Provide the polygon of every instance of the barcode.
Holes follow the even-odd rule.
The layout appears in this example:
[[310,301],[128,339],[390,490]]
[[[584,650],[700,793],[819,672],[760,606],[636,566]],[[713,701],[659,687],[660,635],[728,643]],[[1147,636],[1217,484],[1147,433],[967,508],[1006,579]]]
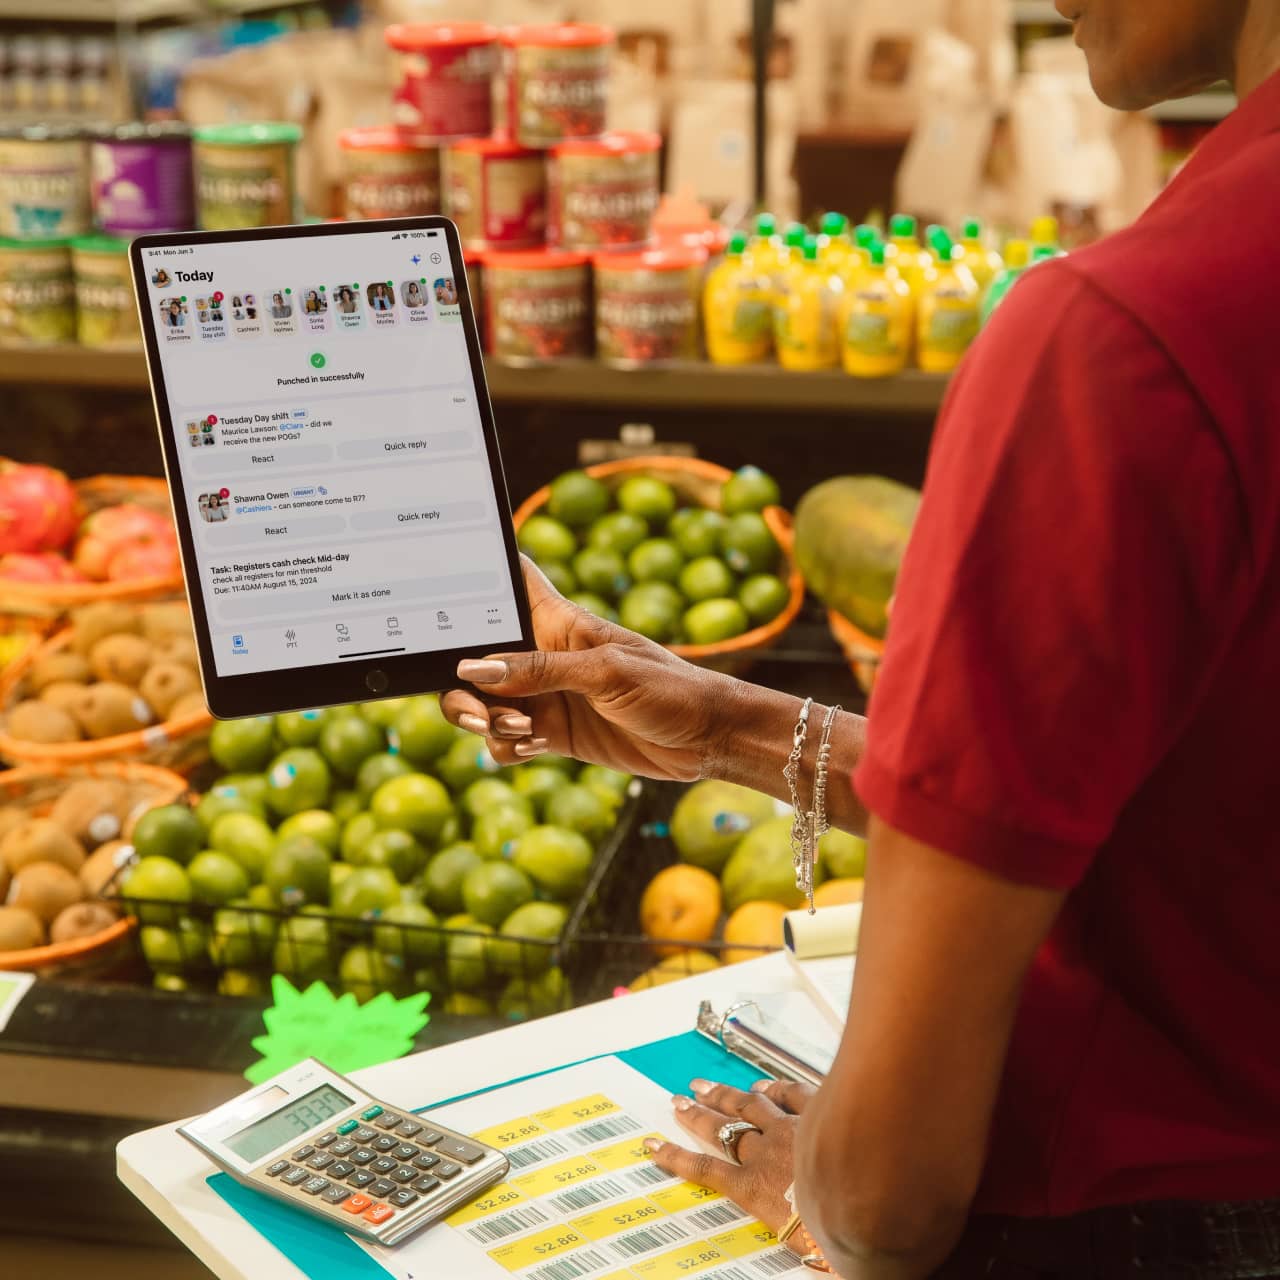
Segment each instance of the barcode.
[[580,1250],[572,1256],[540,1266],[528,1273],[529,1280],[576,1280],[604,1268],[608,1263],[604,1256],[589,1250]]
[[466,1229],[466,1233],[474,1240],[483,1244],[492,1243],[548,1221],[548,1216],[536,1206],[529,1206],[508,1211],[483,1220]]
[[626,1175],[629,1181],[634,1185],[640,1187],[650,1186],[669,1180],[673,1177],[657,1165],[649,1164],[637,1167],[628,1171]]
[[750,1276],[741,1269],[735,1266],[727,1266],[713,1271],[702,1273],[698,1280],[751,1280]]
[[784,1247],[780,1247],[751,1259],[751,1264],[759,1275],[770,1277],[778,1276],[791,1271],[802,1269],[802,1264],[797,1256]]
[[556,1138],[549,1138],[544,1140],[532,1142],[507,1150],[505,1154],[512,1167],[518,1170],[555,1156],[568,1154],[568,1148]]
[[572,1136],[584,1148],[608,1139],[639,1130],[642,1126],[634,1119],[626,1114],[591,1123],[575,1131]]
[[678,1224],[674,1223],[657,1223],[645,1228],[633,1231],[610,1242],[610,1246],[622,1259],[629,1259],[687,1238],[689,1233]]
[[710,1229],[724,1226],[747,1216],[736,1204],[726,1203],[712,1205],[689,1214],[688,1220],[700,1229]]
[[610,1179],[602,1179],[555,1195],[549,1198],[549,1203],[558,1211],[566,1213],[583,1209],[623,1195],[626,1191],[622,1184]]

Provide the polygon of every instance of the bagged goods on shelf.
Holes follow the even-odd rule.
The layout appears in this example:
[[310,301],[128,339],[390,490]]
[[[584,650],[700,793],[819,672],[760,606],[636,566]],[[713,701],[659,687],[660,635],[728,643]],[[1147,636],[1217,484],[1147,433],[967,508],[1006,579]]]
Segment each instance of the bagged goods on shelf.
[[950,33],[967,44],[976,54],[976,80],[987,100],[997,107],[1007,106],[1015,82],[1017,57],[1014,36],[1013,0],[950,0],[947,27]]
[[919,115],[923,94],[922,55],[928,33],[945,29],[948,15],[948,0],[859,0],[851,18],[843,80],[842,117],[859,127],[908,130],[914,127]]

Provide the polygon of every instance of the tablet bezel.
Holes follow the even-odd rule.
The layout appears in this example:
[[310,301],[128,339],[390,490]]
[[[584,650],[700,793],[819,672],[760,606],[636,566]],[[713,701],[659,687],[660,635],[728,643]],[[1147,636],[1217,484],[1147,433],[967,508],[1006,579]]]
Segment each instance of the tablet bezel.
[[[435,692],[455,685],[457,661],[496,652],[518,652],[533,649],[531,616],[511,514],[511,507],[459,235],[456,227],[447,217],[433,216],[259,228],[232,231],[156,233],[136,238],[130,246],[130,262],[146,353],[154,408],[194,625],[206,703],[216,718],[225,719]],[[519,622],[520,639],[494,644],[343,661],[222,676],[215,665],[210,626],[198,567],[188,499],[178,459],[178,439],[170,412],[158,335],[145,272],[143,252],[160,248],[361,235],[412,230],[443,231],[459,292],[461,318]]]

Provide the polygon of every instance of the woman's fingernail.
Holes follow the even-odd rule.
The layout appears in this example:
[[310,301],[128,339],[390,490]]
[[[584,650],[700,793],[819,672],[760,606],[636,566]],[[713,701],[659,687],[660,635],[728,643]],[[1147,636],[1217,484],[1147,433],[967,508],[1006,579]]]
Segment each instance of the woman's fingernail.
[[767,1092],[771,1082],[767,1080],[759,1080],[751,1086],[751,1092],[756,1093],[765,1093]]
[[693,1104],[690,1098],[680,1095],[673,1095],[672,1099],[672,1103],[676,1111],[681,1112],[689,1111]]
[[511,714],[497,717],[494,723],[498,730],[511,735],[524,737],[532,734],[533,730],[532,720],[529,716]]
[[700,1095],[704,1094],[710,1091],[713,1087],[711,1083],[702,1079],[695,1079],[690,1082],[690,1087],[695,1094]]
[[459,715],[458,722],[461,727],[469,732],[479,735],[487,735],[489,726],[485,719],[475,714],[464,713]]
[[546,752],[548,748],[548,740],[544,738],[535,738],[516,743],[513,749],[514,754],[522,758],[530,758]]
[[644,1140],[643,1146],[651,1153],[655,1153],[659,1151],[664,1144],[661,1140],[654,1138],[648,1138]]
[[500,660],[473,660],[462,660],[458,665],[457,672],[459,678],[472,683],[487,684],[500,683],[507,679],[508,671],[507,664]]

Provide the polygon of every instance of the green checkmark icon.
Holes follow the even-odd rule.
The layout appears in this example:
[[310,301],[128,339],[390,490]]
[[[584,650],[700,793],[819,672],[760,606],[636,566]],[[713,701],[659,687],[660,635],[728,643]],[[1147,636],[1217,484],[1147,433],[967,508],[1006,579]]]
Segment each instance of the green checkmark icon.
[[327,362],[324,354],[317,352],[310,355],[310,363],[314,368],[319,369],[324,368]]

